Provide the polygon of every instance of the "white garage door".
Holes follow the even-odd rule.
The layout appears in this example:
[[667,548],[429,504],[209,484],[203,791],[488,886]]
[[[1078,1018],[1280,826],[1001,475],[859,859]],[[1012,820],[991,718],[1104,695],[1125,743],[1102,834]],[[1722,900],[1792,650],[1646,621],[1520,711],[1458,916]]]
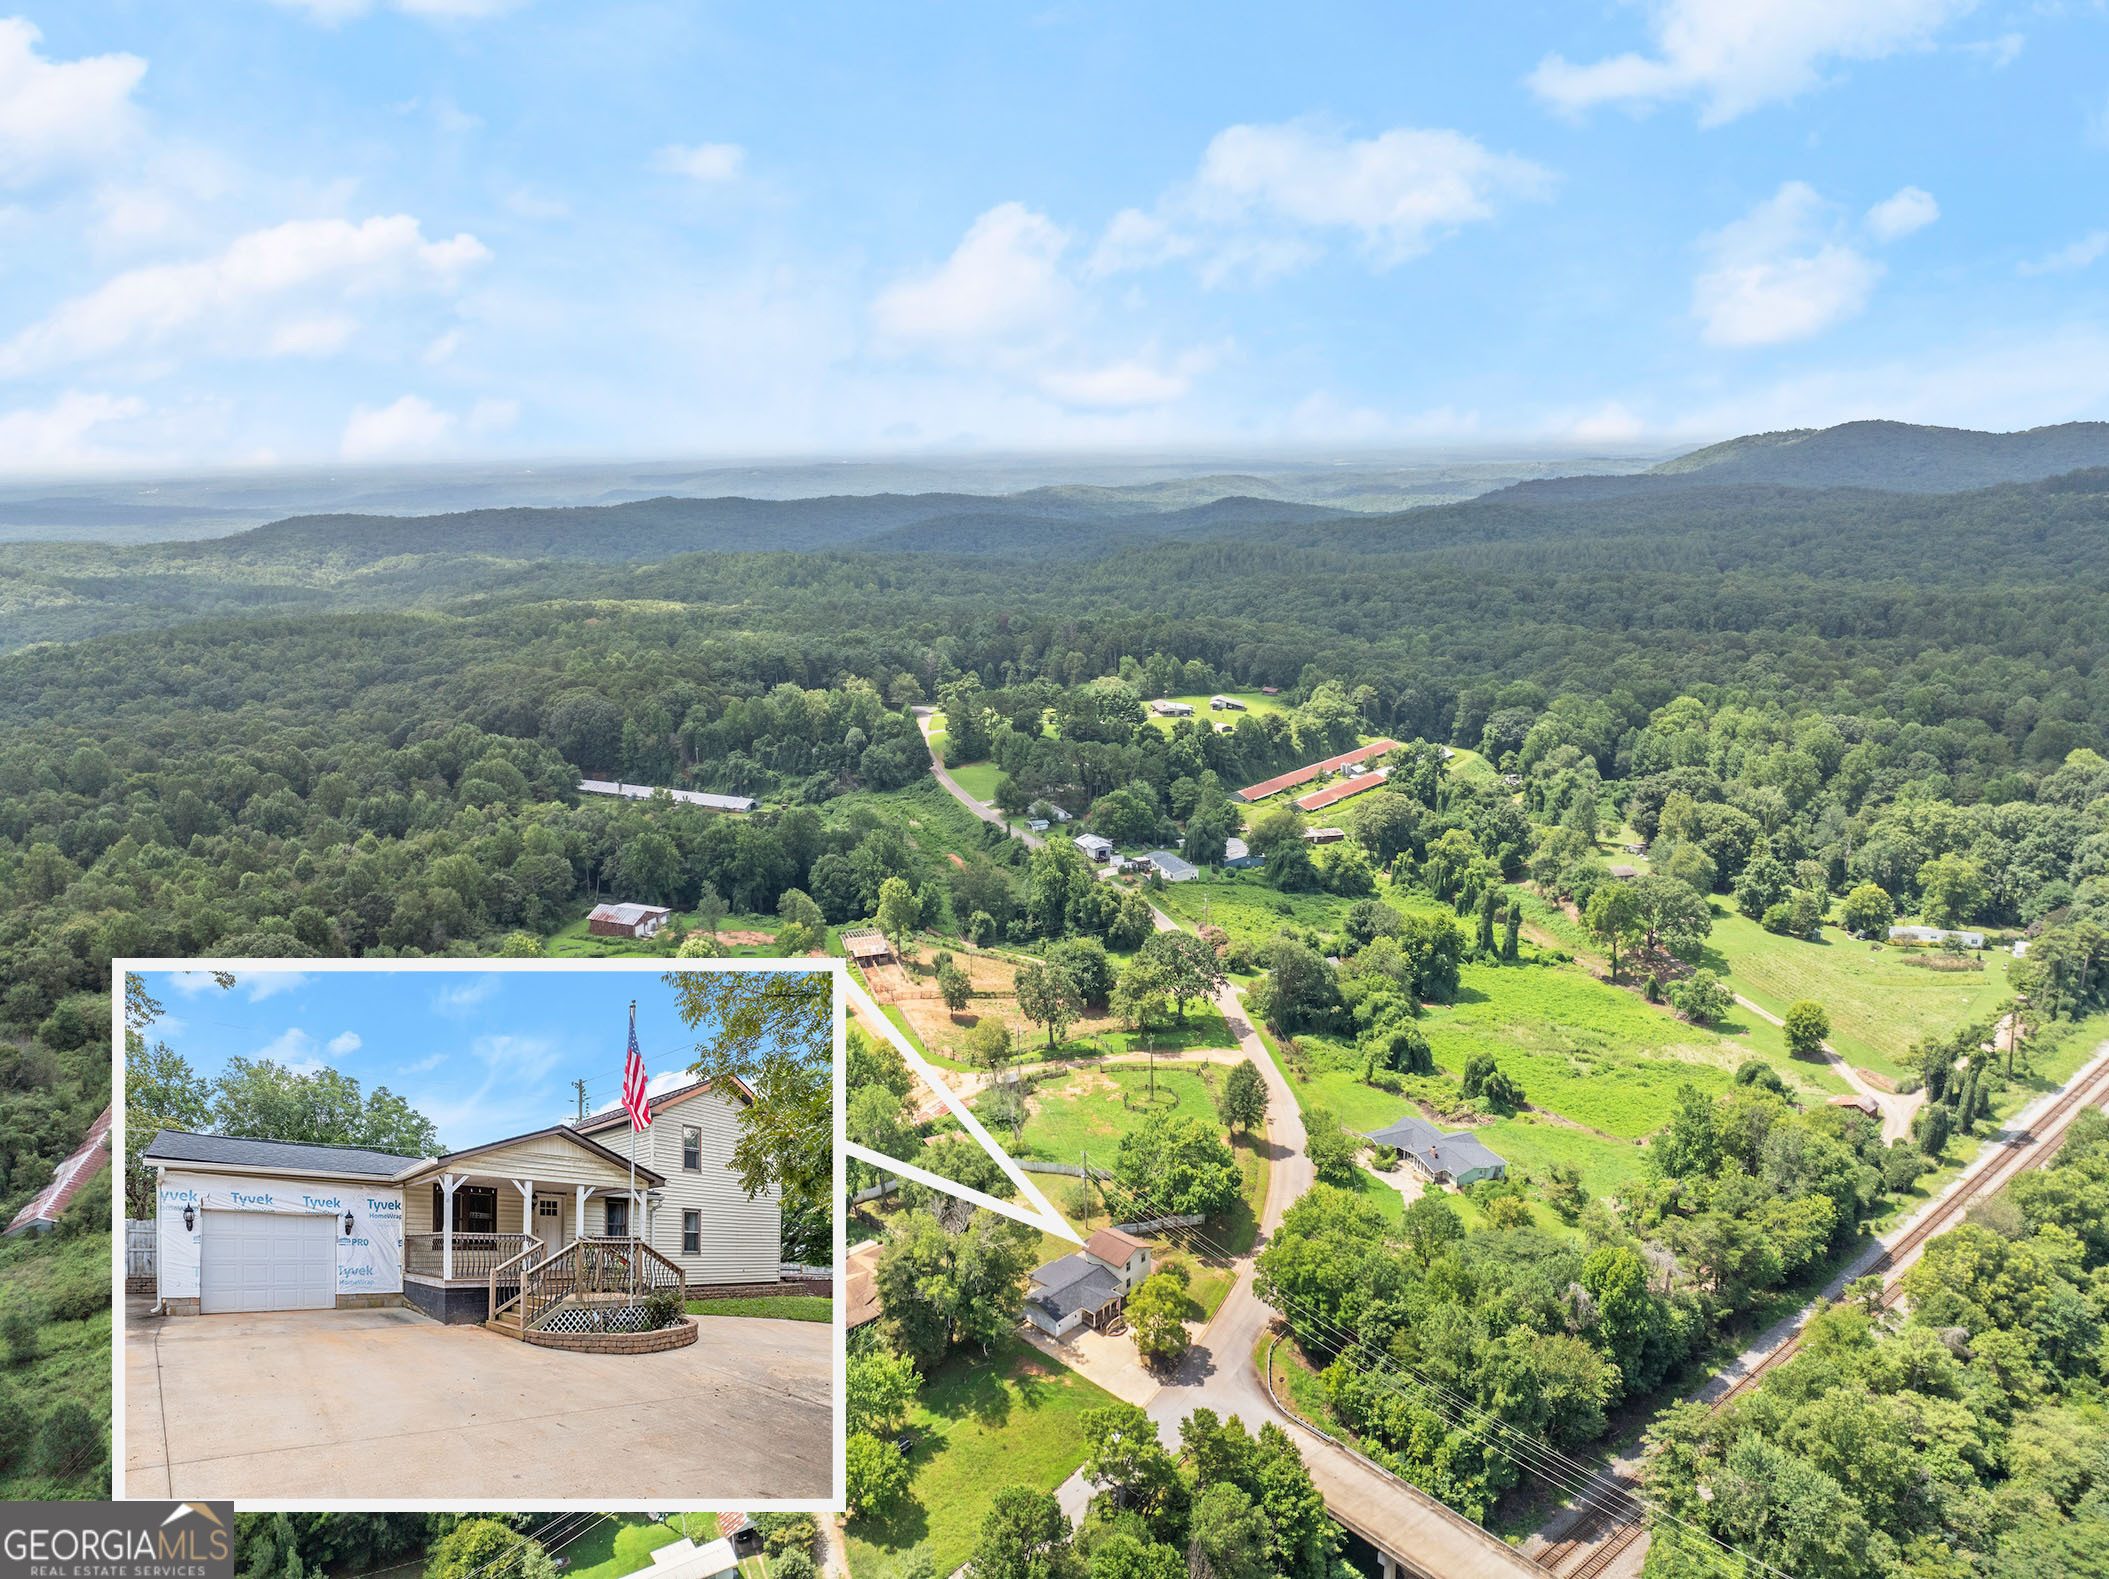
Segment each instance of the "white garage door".
[[333,1215],[301,1215],[213,1210],[204,1214],[200,1287],[202,1312],[212,1313],[335,1308],[337,1218]]

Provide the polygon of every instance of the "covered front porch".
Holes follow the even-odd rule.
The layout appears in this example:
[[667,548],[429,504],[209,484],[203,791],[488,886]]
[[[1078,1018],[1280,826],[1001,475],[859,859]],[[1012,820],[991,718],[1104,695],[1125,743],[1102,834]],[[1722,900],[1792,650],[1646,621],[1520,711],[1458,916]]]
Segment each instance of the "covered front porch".
[[632,1175],[628,1160],[569,1130],[561,1127],[496,1145],[450,1155],[404,1183],[403,1277],[405,1298],[427,1314],[448,1323],[481,1322],[488,1312],[495,1280],[505,1295],[517,1290],[520,1270],[578,1241],[647,1235],[663,1177],[641,1166]]

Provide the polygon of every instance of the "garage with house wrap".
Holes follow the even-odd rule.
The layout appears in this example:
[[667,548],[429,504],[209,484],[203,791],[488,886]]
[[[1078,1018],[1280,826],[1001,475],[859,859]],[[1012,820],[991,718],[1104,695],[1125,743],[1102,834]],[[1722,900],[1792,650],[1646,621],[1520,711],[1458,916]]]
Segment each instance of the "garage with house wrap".
[[156,1171],[158,1292],[171,1313],[206,1314],[348,1308],[401,1303],[403,1191],[396,1179],[420,1166],[424,1160],[361,1149],[161,1131],[141,1156]]

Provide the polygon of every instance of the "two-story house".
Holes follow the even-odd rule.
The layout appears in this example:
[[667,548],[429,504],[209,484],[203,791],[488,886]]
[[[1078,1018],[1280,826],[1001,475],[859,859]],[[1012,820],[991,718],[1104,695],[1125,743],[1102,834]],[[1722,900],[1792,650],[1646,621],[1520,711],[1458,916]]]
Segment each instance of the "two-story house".
[[[630,1158],[633,1139],[641,1142],[634,1155],[638,1165],[660,1176],[665,1182],[645,1194],[644,1223],[637,1229],[652,1247],[680,1265],[691,1285],[776,1282],[781,1264],[781,1204],[774,1188],[749,1199],[730,1160],[739,1137],[740,1112],[754,1100],[743,1087],[724,1092],[698,1080],[651,1096],[649,1129],[633,1132],[628,1113],[618,1106],[572,1126],[579,1133],[624,1158]],[[588,1232],[619,1236],[632,1232],[629,1202],[610,1196],[587,1221]]]

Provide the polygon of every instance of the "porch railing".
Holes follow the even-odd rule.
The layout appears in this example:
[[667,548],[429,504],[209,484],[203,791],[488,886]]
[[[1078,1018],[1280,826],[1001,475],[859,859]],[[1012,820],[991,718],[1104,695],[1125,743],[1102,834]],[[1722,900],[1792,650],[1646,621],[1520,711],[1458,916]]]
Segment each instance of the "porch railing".
[[[484,1279],[497,1267],[540,1243],[532,1234],[466,1232],[457,1231],[452,1235],[453,1245],[451,1276],[455,1279]],[[445,1243],[447,1234],[435,1233],[405,1233],[404,1238],[404,1270],[408,1273],[437,1277],[446,1275]]]
[[686,1276],[681,1267],[638,1237],[622,1238],[589,1238],[575,1241],[538,1261],[530,1257],[493,1269],[489,1276],[491,1317],[518,1307],[521,1330],[543,1326],[565,1306],[577,1311],[588,1325],[600,1325],[599,1318],[640,1305],[654,1292],[673,1291],[685,1306],[687,1295]]

